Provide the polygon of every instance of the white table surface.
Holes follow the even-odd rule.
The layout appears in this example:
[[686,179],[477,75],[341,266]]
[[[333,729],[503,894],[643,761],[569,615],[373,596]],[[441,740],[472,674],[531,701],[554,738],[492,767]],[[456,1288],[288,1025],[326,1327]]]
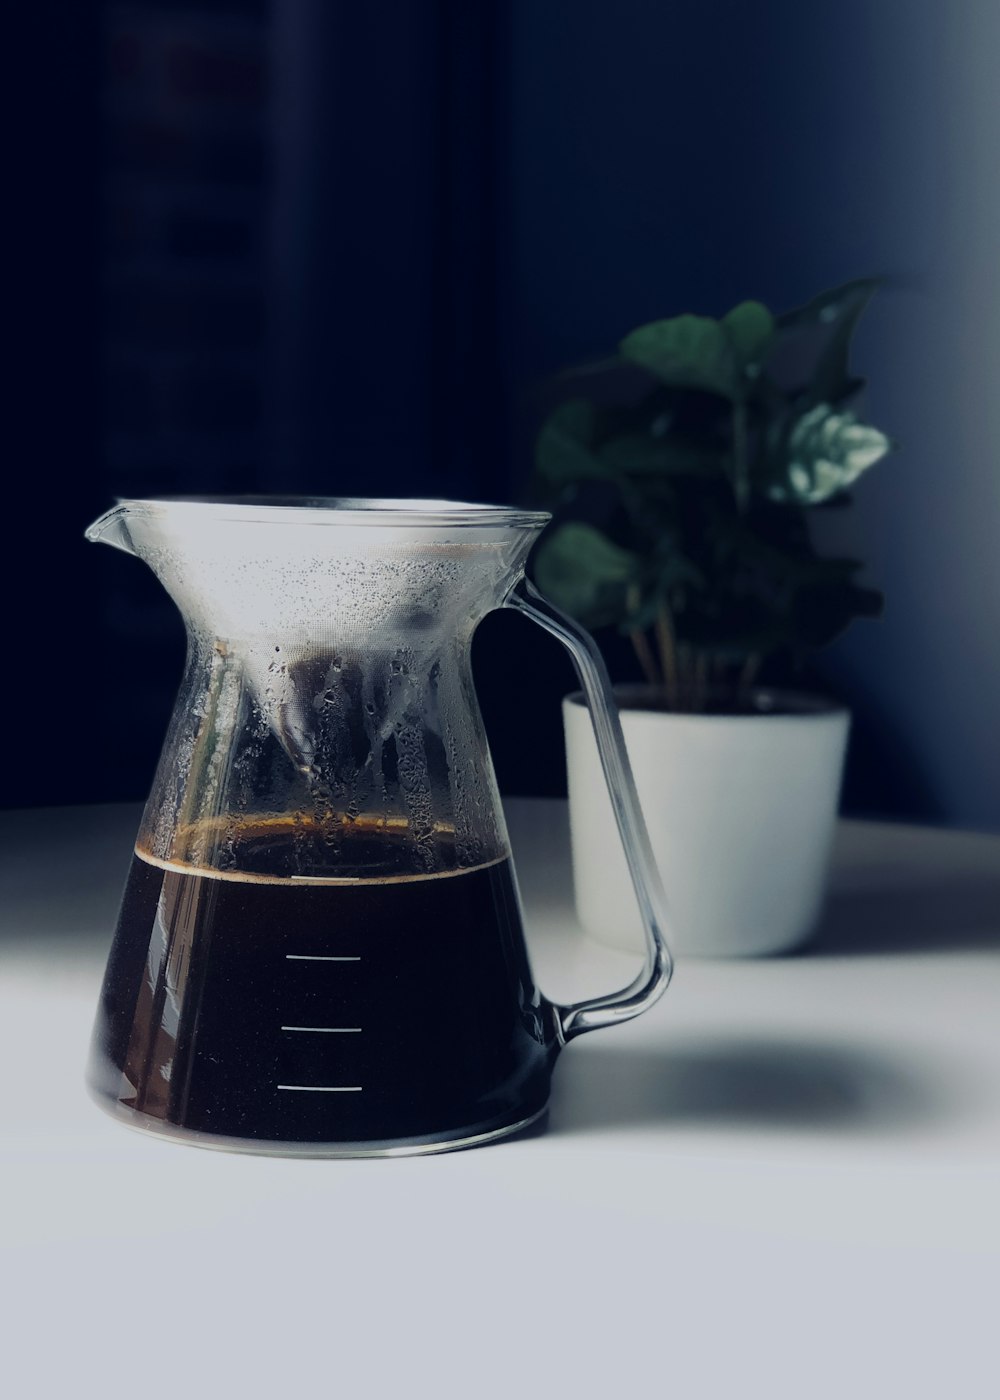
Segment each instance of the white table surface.
[[[92,1106],[80,1083],[90,1026],[139,809],[123,806],[0,814],[0,1382],[9,1397],[333,1396],[556,1394],[654,1394],[677,1397],[994,1397],[1000,1393],[1000,838],[863,824],[841,826],[828,919],[814,947],[797,957],[742,963],[681,962],[667,996],[645,1018],[574,1041],[559,1062],[547,1128],[522,1138],[459,1154],[387,1161],[284,1160],[201,1151],[130,1132]],[[513,800],[508,807],[536,969],[543,988],[556,999],[608,989],[632,975],[630,958],[584,940],[571,917],[565,805]]]

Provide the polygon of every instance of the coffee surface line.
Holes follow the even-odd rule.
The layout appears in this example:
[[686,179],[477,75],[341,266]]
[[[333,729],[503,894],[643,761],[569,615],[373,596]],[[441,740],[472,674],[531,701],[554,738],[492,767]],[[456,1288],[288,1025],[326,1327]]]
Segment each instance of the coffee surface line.
[[173,873],[213,880],[291,887],[366,887],[428,882],[471,874],[505,862],[510,859],[510,853],[506,852],[475,865],[457,866],[439,871],[340,876],[271,875],[237,870],[223,870],[199,864],[171,860],[155,856],[137,844],[135,848],[135,856],[145,863]]

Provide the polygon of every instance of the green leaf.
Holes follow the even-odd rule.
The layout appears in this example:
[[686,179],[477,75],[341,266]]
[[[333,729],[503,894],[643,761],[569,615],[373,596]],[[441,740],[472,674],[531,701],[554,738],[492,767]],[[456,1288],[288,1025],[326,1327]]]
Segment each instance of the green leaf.
[[746,301],[736,306],[721,319],[740,370],[744,372],[749,365],[760,365],[774,336],[775,320],[768,308],[758,301]]
[[779,450],[770,457],[770,480],[765,483],[766,494],[773,500],[806,507],[822,503],[848,488],[890,450],[890,440],[878,429],[858,421],[852,411],[837,412],[825,401],[815,405],[797,418],[778,440]]
[[552,530],[542,538],[535,555],[533,572],[538,588],[557,605],[587,626],[598,627],[619,621],[628,611],[628,593],[638,574],[640,561],[636,554],[615,544],[596,528],[581,522],[569,522]]
[[658,561],[657,586],[661,597],[667,597],[675,588],[682,587],[704,588],[706,580],[703,574],[692,561],[677,551],[673,551]]
[[795,596],[793,607],[796,643],[800,648],[811,649],[826,646],[846,630],[853,620],[860,617],[876,618],[882,614],[884,601],[880,592],[842,580],[823,583],[801,589]]
[[808,380],[808,399],[809,403],[828,402],[835,405],[857,392],[858,384],[851,376],[848,361],[850,343],[859,319],[879,285],[879,279],[867,278],[850,282],[823,293],[808,303],[779,317],[777,324],[779,339],[789,340],[797,333],[804,335],[819,333],[822,337]]
[[552,487],[559,488],[581,480],[594,479],[606,479],[613,474],[590,449],[594,431],[595,409],[587,400],[572,400],[562,404],[553,411],[542,427],[536,444],[535,457],[537,473]]
[[737,366],[729,336],[722,324],[710,318],[692,315],[682,315],[677,317],[650,323],[634,330],[621,341],[620,349],[625,358],[645,369],[663,383],[674,387],[702,389],[730,398],[739,392]]
[[744,619],[724,618],[713,626],[694,629],[690,640],[695,651],[702,651],[736,664],[750,656],[766,657],[791,645],[790,623],[781,616],[770,617],[763,615]]
[[880,278],[863,278],[853,280],[823,292],[803,305],[783,313],[777,318],[777,327],[781,329],[797,326],[818,324],[831,324],[851,313],[855,322],[880,285]]
[[631,598],[628,614],[619,621],[619,629],[623,634],[635,630],[644,630],[654,626],[665,605],[670,609],[676,624],[683,621],[685,607],[692,596],[704,589],[706,582],[704,575],[691,560],[678,551],[660,559],[649,569],[644,570],[644,582],[640,590],[635,590]]
[[600,459],[609,469],[612,474],[637,477],[685,475],[704,476],[718,474],[721,470],[720,454],[698,440],[686,440],[678,435],[657,437],[648,431],[624,434],[605,443],[599,450]]
[[727,531],[727,522],[723,522],[718,532],[729,559],[758,570],[783,586],[795,589],[848,583],[863,566],[859,561],[849,558],[820,556],[813,552],[807,536],[804,540],[787,539],[781,542],[767,536],[759,529],[749,529],[739,521]]

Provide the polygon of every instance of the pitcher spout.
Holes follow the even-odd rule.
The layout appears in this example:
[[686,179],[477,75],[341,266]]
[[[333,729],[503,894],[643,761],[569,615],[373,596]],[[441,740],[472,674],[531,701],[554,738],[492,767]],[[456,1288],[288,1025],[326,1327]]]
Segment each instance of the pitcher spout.
[[135,556],[136,551],[129,534],[128,523],[128,508],[126,504],[120,503],[107,511],[91,524],[85,531],[85,538],[91,542],[102,542]]

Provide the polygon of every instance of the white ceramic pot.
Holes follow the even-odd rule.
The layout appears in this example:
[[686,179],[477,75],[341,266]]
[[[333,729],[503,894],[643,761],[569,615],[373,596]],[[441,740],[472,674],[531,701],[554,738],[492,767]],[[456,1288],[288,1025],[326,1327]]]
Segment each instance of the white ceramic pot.
[[[836,817],[849,722],[849,712],[810,696],[758,693],[758,712],[739,716],[676,714],[637,707],[654,694],[643,686],[616,690],[625,737],[639,795],[672,916],[671,946],[681,956],[740,957],[779,953],[801,944],[813,930],[822,902]],[[644,945],[641,926],[583,698],[577,693],[563,702],[577,917],[587,932],[604,943],[640,952]]]

